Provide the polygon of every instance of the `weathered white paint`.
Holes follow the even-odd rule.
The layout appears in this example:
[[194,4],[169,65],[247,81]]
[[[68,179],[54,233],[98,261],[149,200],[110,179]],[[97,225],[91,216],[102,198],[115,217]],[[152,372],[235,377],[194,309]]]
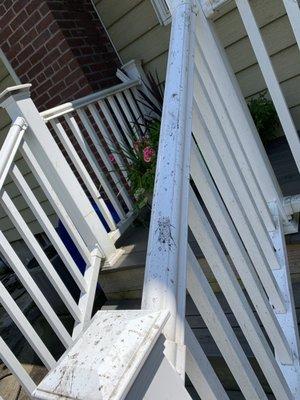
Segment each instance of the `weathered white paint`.
[[[291,283],[291,279],[284,235],[282,221],[276,203],[272,203],[272,209],[276,226],[276,230],[270,233],[272,240],[280,261],[281,269],[273,272],[275,278],[282,293],[286,306],[286,314],[275,314],[281,327],[290,346],[293,356],[293,363],[289,365],[286,365],[279,360],[279,365],[293,394],[295,399],[298,399],[300,395],[300,352],[299,333]],[[278,360],[278,355],[275,350],[276,357]]]
[[189,166],[191,135],[192,95],[194,36],[195,10],[193,1],[176,0],[168,2],[172,15],[172,26],[167,76],[164,98],[164,105],[163,109],[153,202],[143,294],[143,308],[155,310],[166,309],[170,310],[171,317],[164,331],[167,341],[166,350],[167,358],[180,374],[184,377],[184,339],[186,280],[186,257]]
[[224,358],[243,394],[247,400],[266,400],[266,397],[260,384],[235,334],[207,280],[206,279],[202,270],[199,266],[198,262],[192,251],[188,251],[188,264],[187,289],[206,325],[210,331],[214,340],[221,351]]
[[154,312],[144,311],[134,311],[101,311],[97,313],[89,327],[66,354],[60,360],[57,365],[42,381],[34,393],[34,397],[41,400],[60,399],[68,398],[82,400],[118,400],[125,399],[138,374],[160,335],[169,315],[167,311]]
[[187,349],[186,372],[201,399],[210,400],[230,400],[210,363],[187,322],[186,323],[185,337]]
[[10,349],[0,336],[0,355],[1,359],[7,366],[15,375],[20,383],[23,387],[28,396],[32,396],[31,395],[36,386],[31,378],[25,371],[23,367]]
[[[239,325],[261,368],[275,396],[281,399],[290,399],[291,397],[289,389],[275,359],[272,351],[260,328],[258,323],[244,294],[216,237],[195,195],[191,193],[190,212],[190,226],[196,239],[200,246],[227,300],[229,305],[237,320]],[[284,336],[279,332],[276,337],[272,337],[274,345],[280,354],[281,363],[292,364],[292,354]],[[225,349],[221,346],[221,353],[224,354]],[[196,292],[194,292],[193,298],[195,301]],[[280,327],[277,327],[277,331],[280,331]]]
[[[227,111],[236,130],[239,134],[239,138],[246,155],[257,180],[260,184],[261,189],[267,202],[271,201],[278,200],[278,204],[282,204],[282,194],[274,173],[260,139],[237,81],[230,66],[225,53],[215,32],[213,23],[207,20],[201,9],[198,14],[196,26],[196,36],[208,66],[215,80],[215,83],[222,98],[226,100],[225,104]],[[283,216],[285,215],[282,209]]]

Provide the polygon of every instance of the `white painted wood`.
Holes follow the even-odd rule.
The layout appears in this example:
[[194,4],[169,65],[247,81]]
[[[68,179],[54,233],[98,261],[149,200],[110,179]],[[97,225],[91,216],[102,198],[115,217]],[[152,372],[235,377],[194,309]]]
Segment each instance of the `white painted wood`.
[[91,265],[87,266],[86,270],[84,274],[84,278],[86,282],[87,287],[87,291],[81,294],[79,301],[79,308],[82,315],[79,323],[75,323],[72,336],[73,339],[76,339],[80,333],[84,330],[91,319],[96,291],[102,256],[100,249],[96,247],[91,254]]
[[300,49],[300,26],[299,22],[300,18],[300,11],[299,4],[298,0],[283,0],[284,5],[289,19],[289,21],[293,30],[294,35],[298,45],[299,51]]
[[210,400],[229,400],[229,398],[225,391],[216,374],[190,327],[186,321],[185,337],[187,349],[186,372],[193,385],[201,399]]
[[248,0],[236,0],[236,3],[254,51],[269,91],[288,142],[295,161],[300,172],[300,140],[297,131],[290,113],[272,64],[265,46]]
[[[28,146],[25,139],[22,145],[20,150],[23,157],[27,163],[30,167],[36,179],[40,185],[46,195],[57,215],[63,223],[64,226],[67,230],[70,236],[76,245],[83,258],[88,265],[91,261],[90,252],[81,236],[74,225],[65,208],[53,189],[38,163],[35,157]],[[82,276],[78,270],[73,273],[73,278],[81,290],[85,290],[85,285]]]
[[[118,192],[122,197],[129,210],[133,208],[133,204],[127,189],[122,181],[122,177],[118,172],[116,167],[111,161],[106,151],[103,147],[99,139],[95,133],[90,121],[87,116],[86,112],[83,110],[78,110],[78,115],[86,130],[94,144],[100,156],[115,184],[118,190]],[[122,175],[124,175],[124,163],[120,154],[115,152],[114,145],[110,134],[107,128],[101,118],[95,106],[96,105],[91,104],[88,108],[106,143],[114,157],[116,161],[116,164],[120,167]],[[116,208],[119,213],[120,217],[124,218],[125,216],[124,211],[120,205]]]
[[[218,155],[214,144],[208,135],[208,127],[206,127],[197,104],[194,104],[193,125],[193,130],[196,141],[202,152],[211,174],[216,182],[217,186],[222,192],[223,200],[227,207],[246,248],[263,285],[269,297],[271,304],[280,312],[285,312],[284,303],[270,267],[261,249],[256,237],[255,233],[251,227],[250,224],[230,182],[228,176],[229,171],[227,172]],[[201,190],[201,183],[198,190]]]
[[79,174],[93,199],[101,212],[107,223],[109,227],[113,230],[116,228],[115,223],[111,216],[103,199],[98,189],[93,181],[84,164],[65,131],[61,123],[54,119],[50,121],[50,122],[54,130]]
[[[134,101],[131,102],[131,106],[135,106],[134,110],[136,111],[133,113],[128,106],[122,93],[117,93],[116,98],[125,115],[132,132],[132,140],[138,139],[141,131],[140,126],[141,125],[137,125],[136,121],[137,121],[142,124],[143,120],[140,117],[138,110]],[[127,100],[133,98],[130,98],[130,91],[127,91],[127,97],[126,95]]]
[[[276,361],[271,349],[260,328],[258,323],[244,294],[216,237],[195,195],[191,193],[190,212],[190,227],[205,257],[211,268],[234,315],[266,378],[275,395],[279,398],[290,398],[289,389]],[[282,362],[292,364],[292,354],[290,349],[285,341],[284,335],[277,334],[275,345],[280,352]],[[224,349],[220,348],[222,354]]]
[[122,130],[122,132],[126,138],[128,143],[131,149],[133,145],[133,136],[131,131],[130,133],[130,130],[126,120],[123,115],[118,105],[114,96],[108,96],[107,100]]
[[[61,123],[54,119],[50,121],[51,125],[65,149],[76,169],[90,193],[92,197],[102,214],[109,227],[113,230],[116,228],[115,224],[107,207],[104,201],[101,196],[99,191],[87,170],[68,136],[67,135]],[[108,197],[114,200],[113,196],[109,195],[112,193],[111,187],[110,189],[106,180],[101,180],[102,187],[104,185],[108,191]]]
[[[120,152],[116,149],[116,145],[113,140],[112,136],[99,114],[98,110],[94,104],[88,106],[88,108],[97,126],[111,153],[114,156],[116,163],[120,170],[122,175],[126,178],[124,170],[125,170],[124,160],[122,158]],[[102,147],[101,142],[96,141],[94,136],[95,143],[94,143],[97,150],[101,154],[102,159],[106,166],[112,178],[124,200],[124,202],[126,198],[126,203],[131,209],[132,205],[131,200],[127,198],[129,197],[126,193],[126,189],[122,182],[122,179],[113,163],[110,160],[108,156]],[[92,127],[89,128],[90,123],[86,114],[83,110],[79,110],[78,114],[88,133],[90,133]]]
[[[122,152],[126,156],[124,157],[128,159],[129,147],[124,138],[121,131],[120,130],[115,121],[112,114],[104,100],[100,102],[98,102],[98,103],[103,114],[108,123],[117,143],[118,143],[121,148]],[[119,166],[125,178],[127,178],[127,174],[125,168],[124,162]],[[119,151],[115,149],[115,145],[114,148],[114,153],[118,152]]]
[[[217,299],[205,277],[192,251],[188,251],[188,258],[187,283],[187,289],[204,321],[221,352],[223,357],[231,371],[245,398],[251,400],[265,400],[266,396],[246,356]],[[284,395],[283,399],[289,398]]]
[[11,199],[8,193],[3,189],[0,193],[1,204],[14,224],[20,234],[20,235],[39,264],[49,281],[55,289],[66,306],[75,320],[79,321],[81,318],[81,313],[77,305],[53,266],[46,255],[42,248],[29,228]]
[[[11,175],[15,183],[41,226],[56,250],[65,265],[70,273],[74,278],[78,276],[79,272],[78,268],[73,259],[67,250],[61,239],[39,203],[21,173],[18,167],[14,165],[11,171]],[[81,287],[82,290],[85,290],[85,286]],[[81,280],[77,279],[76,281],[79,281],[81,284]]]
[[86,157],[99,181],[104,188],[107,193],[112,193],[112,189],[103,172],[104,171],[100,171],[100,168],[95,156],[88,145],[74,117],[66,114],[65,119],[69,126],[85,156]]
[[239,137],[250,164],[255,174],[257,181],[261,183],[261,188],[267,202],[277,199],[280,205],[283,197],[273,170],[267,157],[251,116],[238,84],[223,48],[219,42],[212,23],[206,19],[205,15],[200,9],[198,14],[196,26],[196,36],[208,65],[211,72],[214,77],[216,85],[223,99],[227,99],[225,105],[237,132],[239,133]]
[[[20,85],[22,86],[11,88],[6,90],[0,95],[1,101],[1,106],[5,107],[12,120],[19,115],[30,121],[31,128],[26,136],[27,143],[39,163],[42,167],[44,173],[51,184],[60,200],[64,203],[68,205],[68,212],[73,222],[77,229],[85,239],[86,244],[90,251],[94,248],[96,243],[100,244],[106,258],[116,257],[117,251],[113,243],[108,236],[89,200],[77,180],[74,174],[33,103],[29,96],[29,89],[30,85]],[[60,171],[64,171],[63,176]]]
[[83,108],[92,103],[99,101],[124,90],[129,89],[135,87],[140,84],[140,79],[132,79],[132,80],[122,83],[100,91],[91,94],[83,97],[79,99],[60,105],[45,111],[41,113],[41,115],[45,121],[49,121],[53,118],[56,118],[65,114],[71,113],[71,112],[80,108]]
[[167,340],[166,351],[167,358],[181,376],[184,377],[184,332],[186,285],[186,258],[189,169],[191,134],[193,62],[194,44],[194,33],[195,11],[193,1],[177,1],[172,1],[172,26],[167,76],[166,82],[157,165],[148,247],[149,251],[147,256],[145,272],[142,307],[153,310],[168,309],[171,313],[171,317],[164,332]]
[[21,282],[43,314],[46,319],[49,323],[51,327],[66,348],[72,343],[72,339],[64,326],[53,310],[49,303],[46,299],[29,273],[1,231],[0,232],[0,246],[1,252],[9,264],[12,269],[18,277]]
[[[274,223],[269,209],[265,200],[261,189],[250,164],[246,153],[242,147],[238,132],[226,108],[227,98],[222,97],[216,85],[214,77],[209,68],[199,44],[197,40],[196,42],[195,63],[202,86],[205,87],[206,94],[209,93],[209,97],[211,104],[210,108],[214,110],[215,114],[221,125],[217,129],[223,131],[227,138],[231,150],[232,148],[231,157],[234,155],[237,162],[237,167],[243,175],[250,192],[252,198],[252,202],[255,202],[265,225],[267,230],[271,231],[275,229]],[[259,227],[262,222],[258,221]],[[257,217],[253,220],[257,221]]]
[[62,357],[56,366],[39,385],[34,394],[35,399],[59,399],[66,398],[82,400],[100,400],[118,400],[125,399],[138,374],[160,335],[169,315],[166,311],[154,312],[132,311],[101,311],[97,313],[89,327],[66,354]]
[[[135,94],[135,98],[133,95],[131,91],[132,90],[125,90],[123,93],[128,102],[129,105],[134,114],[135,117],[138,123],[143,124],[144,120],[144,117],[140,111],[137,105],[137,100],[140,96],[136,91]],[[143,127],[141,127],[142,133],[143,131]]]
[[[132,79],[140,79],[140,88],[150,99],[156,106],[160,106],[157,101],[149,89],[148,86],[149,83],[148,78],[142,66],[142,62],[138,59],[135,59],[128,62],[122,66],[122,70],[117,70],[117,77],[124,82],[128,82]],[[144,115],[147,116],[151,115],[149,108],[144,105],[140,101],[140,107]],[[143,101],[142,96],[138,93],[137,86],[132,89],[134,95],[137,100]],[[158,117],[155,112],[154,116]]]
[[[200,71],[195,73],[194,96],[197,106],[197,112],[201,114],[201,118],[207,130],[196,135],[198,143],[200,142],[204,149],[204,145],[203,141],[209,141],[214,144],[216,155],[220,160],[221,168],[228,172],[227,176],[232,185],[232,196],[235,196],[247,222],[247,226],[243,233],[244,225],[242,218],[239,225],[239,218],[233,208],[228,206],[229,211],[244,241],[250,243],[248,236],[252,235],[253,241],[253,247],[250,254],[254,251],[264,255],[265,260],[271,269],[280,269],[279,264],[269,235],[256,206],[255,198],[253,197],[247,184],[241,172],[239,163],[236,161],[235,156],[231,148],[231,143],[228,142],[224,136],[224,131],[223,124],[211,103],[210,98],[211,93],[207,92],[202,81]],[[218,183],[218,187],[227,205],[226,192],[226,186]],[[205,158],[209,156],[205,155]]]
[[1,148],[0,155],[0,190],[4,183],[9,172],[10,167],[14,159],[25,132],[27,128],[27,125],[24,119],[19,116],[12,124],[7,135],[5,140]]
[[9,348],[0,336],[0,358],[15,375],[20,383],[23,387],[28,396],[32,396],[31,395],[36,387],[36,385],[22,366]]
[[291,278],[283,229],[283,225],[280,216],[277,205],[273,203],[272,207],[277,229],[271,233],[271,236],[281,264],[281,269],[273,272],[276,280],[282,292],[286,306],[287,314],[276,314],[279,323],[285,335],[293,353],[293,365],[284,365],[284,363],[280,363],[280,358],[276,352],[276,358],[278,359],[279,365],[296,400],[300,395],[300,352],[299,333],[295,307],[292,288],[291,285]]
[[46,367],[50,370],[56,363],[56,361],[51,354],[32,326],[22,312],[1,281],[0,283],[0,298],[1,304],[29,343]]
[[236,231],[221,199],[199,152],[193,147],[191,162],[191,174],[196,186],[213,221],[217,227],[221,238],[228,251],[232,261],[254,306],[269,337],[278,354],[281,354],[281,358],[286,362],[291,361],[290,352],[291,351],[286,339],[270,305],[264,289],[246,252]]

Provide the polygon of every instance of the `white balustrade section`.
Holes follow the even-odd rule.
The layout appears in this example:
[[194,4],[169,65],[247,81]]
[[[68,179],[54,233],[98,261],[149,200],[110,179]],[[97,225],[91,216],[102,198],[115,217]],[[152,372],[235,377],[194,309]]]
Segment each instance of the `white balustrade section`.
[[[123,252],[115,248],[112,240],[100,221],[66,160],[28,95],[28,84],[23,86],[7,89],[2,95],[2,102],[12,118],[15,118],[0,151],[0,203],[2,208],[13,227],[20,236],[39,266],[40,270],[52,291],[56,292],[57,296],[62,302],[74,323],[73,332],[68,331],[58,315],[58,311],[28,271],[23,261],[0,228],[0,252],[46,320],[57,338],[65,348],[69,348],[91,319],[101,263],[105,260],[112,263]],[[44,365],[49,370],[54,367],[56,361],[39,335],[4,285],[0,282],[0,302]],[[11,192],[12,185],[15,193],[18,193],[51,243],[78,290],[79,298],[75,300],[64,280],[34,234],[30,225]],[[58,130],[70,156],[90,191],[94,193],[94,198],[112,232],[119,229],[100,193],[67,135],[62,124],[58,124],[54,126]],[[30,171],[31,180],[35,178],[57,217],[66,229],[86,263],[85,272],[81,272],[56,229],[55,223],[40,203],[35,191],[32,187],[27,173],[23,175],[23,168],[26,164],[26,172]],[[4,341],[0,337],[0,358],[17,378],[30,397],[36,386],[24,368]],[[85,152],[86,141],[74,116],[65,114],[62,118],[77,137]],[[122,217],[128,217],[128,211],[121,201],[115,196],[116,205],[120,207]],[[124,183],[123,198],[129,204],[130,196],[126,197]],[[15,161],[20,158],[20,153],[23,158],[22,165]],[[95,160],[95,171],[100,172]],[[129,90],[131,86],[128,84],[124,86]],[[90,157],[94,160],[94,154],[90,153]],[[10,183],[7,187],[8,178]]]
[[[68,348],[84,329],[91,318],[100,266],[103,258],[103,252],[98,245],[90,252],[75,227],[68,213],[68,204],[60,202],[54,188],[49,182],[28,145],[29,128],[25,133],[27,124],[23,118],[18,117],[9,131],[0,153],[0,159],[2,154],[11,151],[12,155],[5,157],[7,165],[1,171],[2,187],[0,191],[0,203],[4,211],[30,251],[45,275],[46,279],[56,292],[66,307],[74,321],[73,338],[67,330],[47,298],[26,268],[23,262],[0,229],[0,252],[12,269],[29,295],[37,306],[64,347]],[[17,207],[6,188],[5,183],[10,174],[15,185],[54,247],[80,291],[80,297],[77,304],[68,289]],[[23,155],[25,161],[30,160],[27,165],[35,177],[40,179],[41,187],[45,192],[62,222],[72,234],[74,240],[87,264],[84,274],[81,273],[49,218],[46,214],[15,161],[18,150]],[[50,369],[54,367],[56,361],[39,335],[4,285],[0,281],[0,302],[46,368]],[[30,397],[36,386],[28,374],[4,341],[0,337],[0,358],[15,375]]]
[[[139,108],[138,102],[132,93],[140,84],[140,80],[129,80],[111,88],[103,90],[43,112],[41,114],[45,121],[52,129],[66,152],[89,194],[100,211],[114,238],[117,239],[133,219],[135,213],[128,175],[128,165],[134,141],[139,139],[145,132],[141,126],[144,119]],[[94,175],[98,179],[99,187],[94,180]],[[107,199],[111,206],[107,205]],[[79,145],[80,151],[76,150]],[[115,210],[114,214],[111,207]],[[116,222],[117,217],[120,221]],[[118,230],[119,234],[115,234]]]
[[248,0],[235,0],[243,22],[257,60],[278,115],[280,122],[285,134],[295,161],[300,173],[300,139],[293,120],[278,80],[275,71],[258,27],[250,5]]
[[[299,335],[296,321],[282,226],[290,217],[278,183],[231,68],[214,32],[213,23],[206,18],[217,7],[222,5],[223,1],[199,1],[193,30],[193,1],[168,1],[172,16],[172,26],[155,185],[143,294],[143,307],[156,310],[168,308],[171,312],[171,318],[165,328],[167,356],[179,374],[183,375],[185,365],[179,362],[184,351],[182,343],[188,346],[186,371],[199,396],[204,399],[228,399],[227,395],[190,327],[186,326],[186,340],[182,342],[182,323],[184,319],[185,293],[187,289],[203,320],[242,393],[245,399],[268,399],[260,378],[247,357],[247,349],[240,343],[204,273],[204,269],[188,245],[186,233],[187,223],[186,208],[189,200],[189,229],[218,285],[218,289],[225,298],[245,341],[268,383],[276,399],[292,400],[299,397]],[[295,137],[287,107],[280,115],[287,135]],[[250,20],[247,0],[236,0],[243,19]],[[188,197],[189,175],[191,179],[190,192]],[[256,30],[251,24],[251,33]]]

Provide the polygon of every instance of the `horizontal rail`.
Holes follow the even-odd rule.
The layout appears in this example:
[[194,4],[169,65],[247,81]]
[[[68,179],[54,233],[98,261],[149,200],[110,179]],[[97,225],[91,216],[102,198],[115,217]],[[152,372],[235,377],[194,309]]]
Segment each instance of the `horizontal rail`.
[[2,146],[0,153],[0,189],[1,189],[9,172],[11,165],[18,150],[20,143],[27,128],[27,125],[24,118],[18,117],[13,123],[10,128],[6,138]]
[[134,80],[129,82],[119,84],[109,88],[91,94],[83,97],[74,101],[65,103],[40,113],[44,120],[48,121],[52,119],[63,115],[78,109],[86,106],[94,102],[102,100],[108,97],[123,91],[137,86],[141,83],[140,80]]

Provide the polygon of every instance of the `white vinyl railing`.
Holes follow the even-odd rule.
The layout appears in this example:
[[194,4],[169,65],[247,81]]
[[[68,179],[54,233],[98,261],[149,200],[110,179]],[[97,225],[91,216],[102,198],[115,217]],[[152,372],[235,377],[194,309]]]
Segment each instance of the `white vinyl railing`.
[[[213,24],[207,19],[199,2],[169,0],[172,16],[172,27],[155,186],[143,294],[143,308],[168,308],[171,312],[171,317],[165,328],[169,360],[182,376],[185,370],[184,361],[185,344],[187,346],[186,371],[194,387],[202,399],[228,399],[227,395],[191,329],[186,324],[184,337],[185,294],[187,290],[243,395],[247,399],[268,399],[262,383],[241,345],[187,240],[188,227],[201,250],[224,296],[251,351],[276,399],[298,399],[300,391],[299,337],[282,224],[289,220],[280,189],[242,95],[214,31]],[[280,98],[282,124],[295,157],[299,159],[299,152],[291,141],[297,135]],[[246,19],[250,19],[248,1],[241,0],[236,3]],[[192,183],[188,194],[189,175]],[[273,90],[278,83],[271,81]],[[256,28],[250,25],[251,35]]]
[[[23,261],[9,242],[4,234],[0,230],[0,252],[45,318],[56,335],[65,348],[69,346],[82,330],[91,317],[100,264],[103,256],[97,245],[93,251],[89,250],[67,215],[67,205],[61,203],[55,195],[55,190],[47,179],[35,157],[27,141],[28,128],[24,118],[18,117],[12,125],[0,152],[1,170],[0,204],[40,267],[49,283],[54,289],[66,307],[74,321],[74,328],[72,334],[68,331],[49,302],[46,295],[39,287],[26,268]],[[42,181],[45,192],[52,193],[50,201],[55,209],[60,209],[60,218],[65,227],[71,228],[78,248],[86,264],[85,274],[81,273],[28,183],[15,161],[18,151],[27,162],[30,170],[35,177]],[[73,297],[38,241],[16,205],[11,195],[6,188],[6,182],[9,177],[40,224],[70,274],[80,293],[78,303]],[[49,350],[2,282],[0,282],[0,303],[47,369],[51,369],[56,362]],[[0,348],[0,358],[17,377],[28,394],[31,395],[36,386],[15,356],[1,337]]]
[[110,230],[116,232],[112,237],[116,240],[131,222],[134,216],[134,209],[133,200],[130,193],[127,170],[133,141],[139,137],[141,128],[143,124],[143,118],[134,95],[140,82],[139,80],[129,80],[128,82],[119,84],[111,88],[97,92],[79,99],[53,108],[41,113],[44,120],[57,137],[81,179],[89,195],[94,201]]
[[[84,329],[91,318],[101,262],[112,263],[122,254],[122,250],[117,250],[114,245],[116,237],[112,238],[103,225],[89,199],[79,183],[66,159],[30,98],[28,90],[31,85],[22,85],[6,89],[1,95],[1,106],[5,108],[13,122],[0,151],[0,201],[2,212],[10,222],[17,237],[21,239],[39,266],[39,272],[47,283],[45,287],[53,288],[46,294],[27,270],[24,255],[18,253],[1,226],[0,233],[0,254],[11,268],[32,300],[39,309],[59,341],[67,349]],[[0,303],[14,322],[46,368],[51,369],[56,361],[27,318],[4,285],[0,283]],[[0,347],[0,358],[15,375],[30,397],[36,386],[26,371],[17,359],[13,349],[1,338]],[[39,233],[43,232],[49,240],[67,271],[72,289],[71,294],[68,283],[62,278],[36,236],[29,217],[28,209],[39,227]],[[84,272],[81,272],[67,244],[56,229],[58,220],[62,224],[76,247],[85,265]],[[60,299],[74,325],[71,333],[65,326],[58,315],[59,310],[53,305],[48,296],[52,297],[51,290],[56,292],[56,298]],[[111,97],[107,101],[115,101],[113,96],[121,96],[126,104],[133,100],[130,90],[132,83],[113,88]],[[77,129],[75,119],[70,115],[64,115],[73,130]],[[44,208],[40,202],[41,191],[48,202],[49,208]],[[89,101],[84,104],[92,110],[97,106]],[[133,210],[124,207],[124,218]],[[99,195],[98,201],[105,211],[104,204]],[[115,223],[110,212],[106,217],[111,219],[111,224]],[[85,114],[84,108],[78,108],[76,112]],[[115,225],[110,227],[110,232],[119,227]],[[84,165],[78,154],[76,160]],[[101,92],[93,100],[102,98]],[[36,193],[36,185],[33,181],[39,185],[39,189]],[[78,291],[78,299],[72,292]],[[95,119],[100,118],[98,110]],[[47,214],[50,206],[52,213]],[[94,183],[89,175],[90,182]]]
[[[251,44],[259,66],[266,84],[268,91],[276,109],[281,125],[298,169],[300,172],[300,139],[294,122],[272,63],[259,28],[252,10],[251,3],[249,0],[234,0],[233,5],[235,3],[237,7]],[[299,22],[300,16],[300,8],[298,0],[282,0],[284,6],[300,52],[300,26]],[[206,17],[213,17],[215,8],[219,8],[229,2],[226,0],[200,0],[203,7],[206,12]]]

